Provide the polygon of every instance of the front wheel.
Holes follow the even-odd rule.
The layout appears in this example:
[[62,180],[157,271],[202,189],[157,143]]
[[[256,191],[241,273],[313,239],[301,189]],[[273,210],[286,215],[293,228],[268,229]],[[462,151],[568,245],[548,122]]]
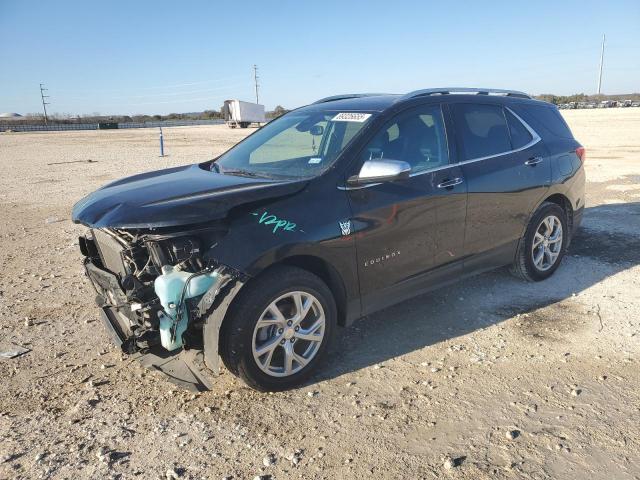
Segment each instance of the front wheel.
[[251,387],[263,391],[278,391],[297,386],[309,378],[325,356],[336,327],[336,305],[330,290],[320,278],[304,270],[293,267],[278,267],[247,284],[236,299],[228,317],[223,324],[220,352],[225,365],[232,372],[238,375]]
[[564,255],[568,241],[569,232],[567,226],[567,219],[565,211],[555,203],[544,202],[533,216],[527,228],[524,236],[519,243],[515,261],[511,270],[515,275],[528,281],[541,281],[551,276],[558,267]]

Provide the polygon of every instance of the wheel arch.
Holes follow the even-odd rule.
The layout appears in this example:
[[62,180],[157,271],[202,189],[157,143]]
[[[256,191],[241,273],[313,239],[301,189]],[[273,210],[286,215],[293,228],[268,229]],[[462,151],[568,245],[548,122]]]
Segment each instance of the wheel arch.
[[283,265],[296,267],[307,271],[319,277],[327,286],[333,295],[336,305],[338,316],[338,324],[342,326],[346,325],[347,309],[347,296],[345,284],[338,270],[327,260],[317,256],[300,254],[287,257],[275,263],[264,270],[261,274],[274,267]]
[[[518,242],[518,246],[525,235],[528,226],[534,216],[540,207],[546,202],[553,203],[561,207],[567,213],[568,235],[569,233],[568,242],[570,243],[573,230],[574,216],[574,210],[570,199],[564,194],[556,191],[552,193],[550,192],[541,199],[530,212],[526,221],[523,226]],[[517,248],[514,254],[514,256],[517,252]]]
[[[302,269],[317,276],[327,285],[333,296],[336,304],[338,325],[343,326],[348,325],[350,316],[348,310],[348,297],[347,288],[345,282],[337,268],[331,264],[328,260],[318,256],[309,254],[294,254],[287,257],[281,258],[265,266],[259,266],[260,262],[256,262],[250,270],[248,279],[241,289],[251,288],[252,280],[259,278],[275,268],[283,266],[290,266]],[[228,311],[234,308],[236,303],[239,301],[238,296],[232,300],[224,316],[226,319]],[[224,328],[224,318],[222,322]]]
[[567,219],[569,239],[570,240],[573,229],[573,224],[574,210],[571,203],[570,199],[565,195],[561,193],[555,193],[548,196],[537,206],[536,211],[539,207],[539,206],[546,202],[554,203],[561,207],[565,212],[567,216]]

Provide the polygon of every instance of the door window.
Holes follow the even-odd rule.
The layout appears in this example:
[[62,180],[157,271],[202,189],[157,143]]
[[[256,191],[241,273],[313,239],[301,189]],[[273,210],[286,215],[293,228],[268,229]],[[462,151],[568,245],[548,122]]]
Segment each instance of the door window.
[[449,158],[446,134],[442,113],[440,105],[424,105],[409,110],[399,114],[383,126],[363,151],[362,160],[379,159],[399,160],[407,162],[411,167],[412,173],[426,171],[449,164]]
[[502,107],[497,105],[477,104],[453,104],[453,108],[456,131],[461,138],[462,147],[461,160],[470,160],[505,153],[512,150],[508,127]]
[[505,114],[506,116],[512,143],[513,149],[518,149],[528,144],[533,138],[530,132],[526,128],[509,110],[505,109]]

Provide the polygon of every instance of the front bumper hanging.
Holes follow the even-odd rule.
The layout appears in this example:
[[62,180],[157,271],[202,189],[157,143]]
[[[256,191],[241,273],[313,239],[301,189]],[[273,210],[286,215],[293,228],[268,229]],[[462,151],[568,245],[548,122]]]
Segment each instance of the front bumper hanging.
[[218,350],[219,333],[222,322],[231,303],[245,283],[240,275],[226,275],[223,282],[218,283],[203,295],[198,304],[198,309],[204,322],[202,329],[202,348],[184,348],[174,351],[167,351],[158,343],[153,343],[141,349],[136,343],[136,338],[131,331],[128,317],[120,312],[120,308],[129,308],[128,304],[115,307],[107,302],[100,291],[113,286],[113,281],[117,282],[115,275],[91,265],[87,269],[87,275],[99,294],[96,300],[100,308],[100,318],[113,342],[125,352],[137,360],[145,367],[165,374],[168,380],[177,385],[192,391],[203,391],[211,389],[220,371],[220,360]]
[[105,306],[100,309],[100,316],[107,332],[115,344],[138,361],[145,367],[163,373],[169,381],[179,386],[192,391],[204,391],[212,388],[215,377],[219,374],[219,370],[215,371],[205,365],[203,359],[203,351],[194,349],[187,350],[182,349],[177,352],[169,352],[159,345],[155,345],[142,350],[132,352],[130,346],[132,337],[127,337],[123,335],[117,316],[119,314],[111,307]]

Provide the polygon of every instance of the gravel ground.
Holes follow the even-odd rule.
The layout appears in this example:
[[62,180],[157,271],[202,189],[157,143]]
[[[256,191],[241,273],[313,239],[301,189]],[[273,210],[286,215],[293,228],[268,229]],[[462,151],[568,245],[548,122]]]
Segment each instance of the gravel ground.
[[639,479],[640,471],[638,417],[640,406],[640,295],[640,109],[567,111],[565,115],[575,134],[587,148],[588,199],[583,226],[561,268],[548,281],[526,285],[500,269],[385,310],[340,332],[327,364],[311,384],[297,390],[274,394],[257,394],[225,371],[214,391],[195,395],[181,390],[122,355],[110,343],[98,320],[90,285],[84,280],[76,238],[83,230],[69,221],[71,207],[80,197],[112,179],[142,171],[206,160],[240,140],[248,131],[216,126],[165,129],[166,158],[158,158],[157,130],[0,134],[0,206],[2,213],[0,232],[0,351],[15,343],[30,350],[15,359],[0,359],[0,478],[235,478],[457,478],[461,479],[514,478]]

